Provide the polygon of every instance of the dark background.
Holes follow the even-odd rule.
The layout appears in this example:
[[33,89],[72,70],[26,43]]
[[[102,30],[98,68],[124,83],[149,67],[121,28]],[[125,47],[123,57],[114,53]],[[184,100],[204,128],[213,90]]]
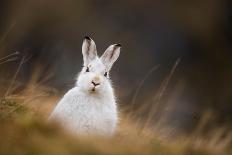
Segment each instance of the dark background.
[[162,106],[173,104],[172,111],[168,111],[169,115],[169,124],[190,130],[196,120],[200,119],[202,113],[208,109],[212,110],[217,117],[215,124],[224,124],[231,125],[232,119],[232,10],[230,1],[220,0],[157,0],[151,1],[145,0],[141,1],[123,0],[112,1],[106,0],[4,0],[0,1],[0,36],[0,54],[1,58],[16,51],[20,51],[19,60],[2,64],[0,68],[0,75],[1,83],[6,83],[11,79],[23,56],[31,57],[22,67],[16,79],[25,85],[39,68],[39,80],[47,79],[42,84],[55,88],[62,94],[73,86],[77,74],[80,70],[82,63],[81,49],[83,37],[87,34],[95,40],[99,55],[111,44],[121,43],[123,47],[120,57],[114,66],[111,72],[120,106],[131,106],[133,96],[141,81],[153,66],[160,65],[157,69],[149,75],[139,92],[135,102],[136,108],[146,103],[153,104],[153,97],[158,93],[163,82],[167,77],[177,59],[181,59],[162,97]]

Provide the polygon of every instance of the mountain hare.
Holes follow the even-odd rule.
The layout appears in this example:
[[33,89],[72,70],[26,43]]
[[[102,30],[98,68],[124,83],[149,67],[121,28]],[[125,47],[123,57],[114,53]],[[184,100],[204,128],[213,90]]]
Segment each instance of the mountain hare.
[[82,49],[84,64],[83,68],[78,77],[75,87],[68,91],[57,105],[52,113],[49,118],[49,120],[58,120],[63,125],[72,131],[78,134],[110,135],[114,133],[117,124],[118,118],[117,111],[117,107],[113,90],[109,77],[109,72],[112,66],[119,56],[120,52],[121,44],[115,44],[108,47],[104,53],[100,58],[97,55],[96,45],[93,40],[89,37],[85,37],[83,42]]

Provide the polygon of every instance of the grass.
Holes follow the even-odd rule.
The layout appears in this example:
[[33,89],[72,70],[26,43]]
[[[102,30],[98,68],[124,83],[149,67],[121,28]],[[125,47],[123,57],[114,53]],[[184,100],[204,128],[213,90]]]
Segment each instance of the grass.
[[[120,114],[121,118],[117,133],[112,137],[84,137],[70,134],[58,124],[52,124],[47,122],[47,118],[60,97],[57,92],[50,88],[45,87],[41,82],[38,83],[37,75],[33,76],[26,87],[15,95],[10,95],[18,89],[16,79],[17,71],[8,88],[2,86],[1,92],[4,97],[0,99],[0,135],[1,139],[0,144],[0,154],[5,155],[10,155],[14,154],[21,155],[73,155],[75,154],[98,155],[165,155],[228,155],[232,154],[232,133],[225,127],[209,130],[205,133],[206,124],[213,115],[209,112],[202,118],[196,130],[191,134],[186,135],[182,134],[176,134],[176,131],[161,125],[162,120],[156,122],[155,126],[150,125],[152,117],[161,116],[165,119],[165,114],[160,110],[159,105],[171,106],[166,104],[160,104],[160,99],[166,89],[171,77],[174,72],[179,60],[177,60],[169,75],[164,81],[157,94],[158,100],[158,105],[155,104],[148,115],[147,120],[140,119],[134,115],[135,111],[131,113],[125,112]],[[134,97],[134,101],[145,79],[150,73],[149,71],[147,75],[143,80]],[[138,114],[147,106],[145,102],[142,107],[137,110]],[[159,115],[155,114],[158,107]],[[132,110],[134,106],[133,100],[132,102]],[[151,72],[157,68],[155,66]]]
[[[232,152],[227,144],[231,144],[231,139],[226,136],[222,136],[223,131],[214,130],[212,137],[206,137],[200,136],[196,133],[187,137],[179,135],[177,139],[167,135],[171,132],[169,129],[161,128],[157,128],[152,130],[148,128],[142,128],[139,123],[134,123],[136,122],[126,116],[122,116],[122,120],[117,133],[114,137],[109,138],[99,137],[78,137],[67,132],[57,124],[48,124],[46,120],[47,117],[58,98],[47,94],[25,91],[24,94],[9,97],[6,99],[0,99],[0,125],[1,123],[0,134],[1,139],[0,146],[0,154],[7,155],[17,154],[18,155],[35,155],[39,154],[48,155],[61,155],[84,154],[90,155],[94,154],[117,155],[148,155],[152,154],[163,155],[228,155]],[[42,107],[41,106],[40,102],[44,103]]]
[[[73,135],[57,124],[47,122],[48,117],[60,97],[53,89],[45,87],[41,82],[38,82],[38,69],[28,84],[23,90],[14,95],[10,95],[18,89],[16,79],[19,71],[22,65],[25,61],[25,57],[23,57],[8,87],[2,87],[3,98],[0,98],[0,135],[1,139],[0,144],[0,154],[7,155],[17,154],[18,155],[65,155],[82,154],[93,155],[97,154],[110,155],[170,155],[228,155],[232,153],[232,133],[227,131],[224,127],[212,130],[206,134],[201,134],[211,116],[208,112],[200,122],[198,127],[194,133],[189,135],[175,134],[175,131],[167,128],[161,125],[162,120],[156,122],[156,126],[151,126],[152,118],[162,115],[162,118],[165,118],[165,114],[161,110],[160,105],[170,106],[169,105],[161,103],[161,99],[173,74],[180,60],[177,60],[168,76],[163,82],[155,98],[151,97],[154,102],[146,119],[141,120],[134,116],[134,112],[121,113],[121,121],[119,125],[117,133],[112,137],[86,137]],[[131,109],[134,109],[135,101],[146,78],[159,66],[155,66],[150,70],[142,81],[132,100]],[[147,106],[145,102],[143,107],[138,108],[136,113],[140,113]],[[159,115],[156,114],[158,109]]]

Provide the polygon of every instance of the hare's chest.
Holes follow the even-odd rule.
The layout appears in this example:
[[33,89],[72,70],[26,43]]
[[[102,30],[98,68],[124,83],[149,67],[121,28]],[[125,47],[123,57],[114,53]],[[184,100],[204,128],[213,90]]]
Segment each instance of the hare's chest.
[[106,106],[90,105],[84,105],[77,107],[75,113],[77,120],[79,117],[80,121],[81,122],[91,124],[95,124],[95,123],[99,126],[100,124],[98,123],[103,123],[111,120],[113,116],[114,116],[116,111],[115,111],[113,107]]
[[80,130],[84,132],[100,132],[98,133],[107,132],[112,132],[115,127],[117,119],[115,107],[106,106],[108,105],[104,106],[103,105],[99,106],[96,103],[96,105],[89,106],[91,105],[84,105],[77,107],[75,114],[75,122],[77,130]]

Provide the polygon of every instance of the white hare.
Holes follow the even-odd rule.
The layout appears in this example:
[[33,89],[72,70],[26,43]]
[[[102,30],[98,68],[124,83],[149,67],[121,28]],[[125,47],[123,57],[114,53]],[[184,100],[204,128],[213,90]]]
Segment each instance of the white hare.
[[89,37],[85,37],[82,47],[82,52],[83,56],[84,64],[83,68],[78,77],[75,87],[68,91],[57,105],[50,116],[48,120],[55,120],[60,121],[60,123],[72,131],[78,134],[83,134],[104,135],[108,136],[113,134],[116,128],[118,120],[117,107],[113,90],[111,83],[109,79],[109,72],[113,64],[117,59],[119,57],[121,45],[119,44],[115,44],[108,47],[104,53],[100,58],[97,55],[96,45],[93,40]]

